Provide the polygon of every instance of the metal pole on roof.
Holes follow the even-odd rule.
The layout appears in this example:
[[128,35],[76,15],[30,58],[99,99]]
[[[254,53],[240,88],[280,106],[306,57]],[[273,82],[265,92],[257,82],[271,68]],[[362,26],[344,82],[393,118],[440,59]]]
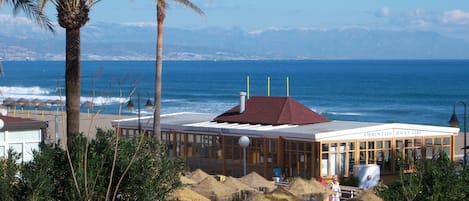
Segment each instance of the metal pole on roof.
[[286,80],[286,95],[287,97],[290,96],[289,89],[289,78],[287,75]]
[[246,78],[246,88],[247,94],[246,98],[249,99],[250,95],[250,78],[248,75]]
[[269,97],[270,95],[270,76],[268,76],[267,83],[268,87],[267,85],[267,93]]

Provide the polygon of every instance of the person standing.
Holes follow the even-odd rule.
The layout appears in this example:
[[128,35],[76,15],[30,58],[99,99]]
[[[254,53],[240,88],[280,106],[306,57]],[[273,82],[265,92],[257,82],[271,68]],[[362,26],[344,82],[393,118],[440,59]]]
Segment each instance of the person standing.
[[332,190],[331,201],[340,201],[341,196],[341,192],[340,185],[336,176],[334,176],[332,180],[332,182],[330,186],[331,190]]
[[375,188],[373,187],[376,186],[376,182],[372,179],[371,175],[368,175],[364,185],[363,188],[364,189],[366,190],[367,189]]

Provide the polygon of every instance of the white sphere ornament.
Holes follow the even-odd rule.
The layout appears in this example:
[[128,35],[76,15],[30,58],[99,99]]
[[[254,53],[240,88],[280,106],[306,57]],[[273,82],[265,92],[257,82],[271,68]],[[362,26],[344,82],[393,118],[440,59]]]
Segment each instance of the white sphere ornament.
[[4,122],[1,118],[0,120],[0,128],[1,130],[4,126]]
[[238,139],[240,140],[238,141],[240,146],[244,148],[247,148],[245,147],[249,146],[250,142],[250,139],[246,136],[242,136]]

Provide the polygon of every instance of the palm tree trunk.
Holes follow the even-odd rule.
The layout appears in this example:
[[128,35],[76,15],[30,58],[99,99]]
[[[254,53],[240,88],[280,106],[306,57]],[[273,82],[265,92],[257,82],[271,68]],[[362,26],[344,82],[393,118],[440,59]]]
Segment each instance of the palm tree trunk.
[[165,0],[158,0],[157,5],[157,42],[156,46],[157,50],[156,64],[155,83],[155,105],[153,122],[153,126],[154,136],[157,140],[161,140],[161,132],[160,121],[161,109],[162,79],[162,71],[163,49],[163,28],[165,16]]
[[70,147],[72,146],[72,139],[74,135],[79,133],[80,113],[80,47],[80,28],[66,28],[66,70],[65,74],[66,78],[66,101],[67,129],[67,146]]

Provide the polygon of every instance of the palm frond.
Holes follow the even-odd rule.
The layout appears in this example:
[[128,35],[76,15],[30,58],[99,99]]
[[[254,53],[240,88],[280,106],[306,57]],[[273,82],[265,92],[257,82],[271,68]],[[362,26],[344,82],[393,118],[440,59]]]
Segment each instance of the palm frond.
[[23,11],[28,18],[35,20],[37,24],[53,33],[55,33],[54,27],[53,25],[47,17],[42,11],[39,6],[41,6],[33,3],[33,1],[29,0],[10,0],[13,5],[13,14],[16,15],[19,11]]
[[197,13],[197,14],[201,15],[205,15],[205,13],[197,6],[190,1],[188,0],[174,0],[174,1],[187,7],[191,9]]

